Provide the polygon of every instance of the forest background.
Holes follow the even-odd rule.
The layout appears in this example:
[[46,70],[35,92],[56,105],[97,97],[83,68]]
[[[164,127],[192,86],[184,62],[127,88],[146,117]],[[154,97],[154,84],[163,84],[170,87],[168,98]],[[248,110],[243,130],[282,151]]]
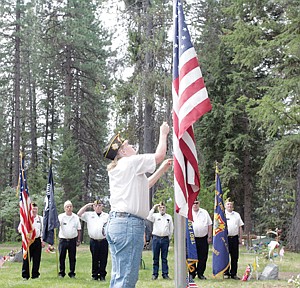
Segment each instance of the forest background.
[[[19,240],[16,229],[19,219],[17,187],[20,161],[20,151],[24,152],[29,190],[32,200],[37,202],[42,210],[50,158],[53,166],[56,201],[59,213],[63,211],[62,203],[69,198],[73,202],[75,213],[85,203],[101,197],[106,203],[106,209],[109,210],[108,198],[109,194],[106,168],[107,162],[102,156],[103,148],[113,132],[118,131],[132,143],[139,144],[139,153],[155,152],[159,127],[164,120],[172,124],[171,68],[172,64],[172,1],[168,0],[51,0],[2,0],[0,10],[0,242]],[[201,177],[201,191],[199,195],[201,206],[213,214],[215,183],[215,161],[219,162],[224,194],[235,202],[235,208],[245,221],[244,233],[266,234],[267,229],[283,229],[282,239],[291,251],[300,251],[300,139],[299,131],[300,53],[300,2],[296,0],[195,0],[183,2],[186,18],[199,59],[213,109],[194,125]],[[151,191],[151,205],[162,199],[168,202],[168,213],[173,214],[173,174],[170,170]],[[172,158],[172,138],[170,134],[167,155]],[[112,15],[110,26],[107,26],[107,15]],[[123,74],[129,69],[132,74]]]

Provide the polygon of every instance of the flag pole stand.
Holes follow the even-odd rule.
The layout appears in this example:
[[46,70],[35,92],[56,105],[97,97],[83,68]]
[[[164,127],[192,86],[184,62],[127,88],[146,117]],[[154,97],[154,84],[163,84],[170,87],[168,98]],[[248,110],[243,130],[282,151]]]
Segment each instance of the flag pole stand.
[[186,287],[186,277],[184,271],[186,271],[186,245],[185,240],[186,230],[185,225],[186,219],[182,216],[175,212],[174,213],[174,222],[176,228],[178,228],[174,230],[174,245],[175,267],[175,288],[179,288]]
[[29,274],[29,278],[31,278],[31,272],[30,257],[30,250],[28,246],[27,253],[27,258],[28,264]]
[[55,250],[56,258],[56,262],[57,276],[59,275],[58,260],[58,250],[57,239],[56,232],[57,228],[54,228],[54,238]]

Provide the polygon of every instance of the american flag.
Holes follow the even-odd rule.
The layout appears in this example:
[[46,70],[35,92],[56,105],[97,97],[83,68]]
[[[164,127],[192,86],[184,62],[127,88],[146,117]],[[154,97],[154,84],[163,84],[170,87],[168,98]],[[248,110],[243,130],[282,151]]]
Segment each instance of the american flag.
[[190,35],[185,21],[182,4],[180,0],[174,0],[174,9],[173,13],[174,19],[173,67],[173,83],[172,87],[173,103],[173,121],[174,131],[173,138],[174,160],[174,179],[176,210],[179,214],[192,220],[192,205],[198,194],[200,189],[200,179],[193,127],[193,123],[199,119],[204,114],[212,109],[200,68],[195,50],[191,42]]
[[21,156],[20,173],[19,177],[20,193],[19,201],[20,211],[20,229],[22,237],[23,258],[26,260],[29,247],[34,241],[36,234],[36,232],[33,226],[34,221],[34,217],[32,215],[32,205],[28,190],[25,171],[24,166],[24,159],[22,155]]
[[192,288],[190,287],[198,288],[198,286],[195,282],[191,275],[188,275],[186,279],[186,288]]

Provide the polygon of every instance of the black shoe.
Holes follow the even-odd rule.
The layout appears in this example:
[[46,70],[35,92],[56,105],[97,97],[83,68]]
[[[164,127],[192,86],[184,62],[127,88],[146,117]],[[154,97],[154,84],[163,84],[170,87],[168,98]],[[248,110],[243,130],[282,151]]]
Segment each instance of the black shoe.
[[105,277],[104,276],[100,276],[99,280],[100,278],[100,281],[105,281]]
[[92,280],[98,281],[98,278],[96,277],[92,277]]
[[157,280],[158,276],[152,275],[152,280]]
[[229,279],[231,277],[229,273],[224,273],[224,277],[225,279]]
[[166,276],[163,276],[163,279],[167,280],[171,280],[171,279],[168,275],[164,275]]
[[241,278],[236,275],[233,275],[232,274],[231,279],[237,280],[241,280],[239,279]]
[[199,275],[198,278],[202,280],[206,280],[207,278],[203,275]]
[[75,279],[75,275],[70,275],[69,277],[73,279]]

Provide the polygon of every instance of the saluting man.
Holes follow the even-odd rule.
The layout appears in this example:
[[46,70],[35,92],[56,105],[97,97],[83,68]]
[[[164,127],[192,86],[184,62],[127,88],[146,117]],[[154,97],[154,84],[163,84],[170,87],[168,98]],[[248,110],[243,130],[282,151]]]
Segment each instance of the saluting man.
[[[90,249],[92,256],[92,279],[95,280],[105,281],[107,260],[108,256],[108,243],[105,237],[104,227],[107,222],[109,214],[102,211],[103,205],[100,200],[97,200],[93,203],[89,203],[84,206],[79,210],[77,214],[81,219],[87,223],[87,228],[90,239]],[[92,207],[94,211],[86,211],[88,207]]]
[[[158,278],[159,262],[159,256],[161,252],[162,266],[162,278],[169,280],[169,276],[168,261],[167,259],[170,240],[172,236],[174,227],[173,226],[173,221],[171,216],[166,213],[166,205],[162,202],[159,204],[154,205],[152,209],[151,209],[147,218],[150,221],[154,223],[153,226],[152,236],[153,236],[152,244],[153,260],[153,271],[152,280],[156,280]],[[154,213],[156,208],[158,207],[159,213]]]

